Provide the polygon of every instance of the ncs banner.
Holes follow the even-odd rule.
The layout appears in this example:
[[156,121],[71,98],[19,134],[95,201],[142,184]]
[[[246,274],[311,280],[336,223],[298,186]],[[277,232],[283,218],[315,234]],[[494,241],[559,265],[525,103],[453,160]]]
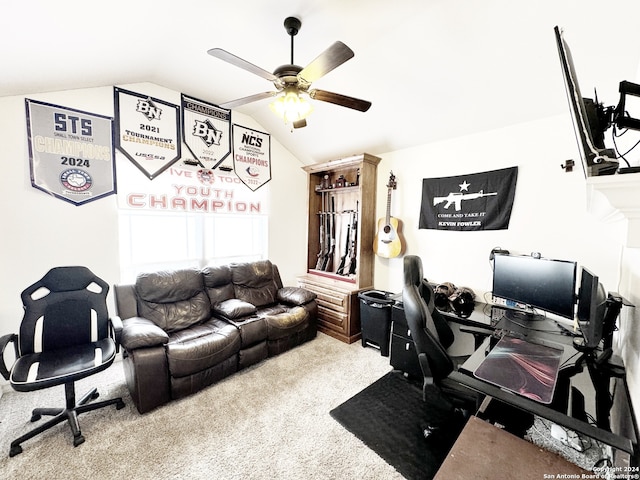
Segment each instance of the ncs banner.
[[32,186],[65,201],[79,205],[113,194],[116,190],[114,153],[113,144],[113,118],[27,99],[25,98],[31,179]]
[[422,198],[419,222],[419,228],[427,229],[469,231],[508,229],[515,193],[518,167],[503,169],[458,176],[423,179]]
[[182,119],[183,141],[196,160],[200,167],[214,169],[231,153],[231,111],[197,99],[182,94]]
[[251,129],[234,124],[233,127],[233,156],[234,170],[239,179],[247,186],[254,191],[266,183],[271,180],[270,147],[270,135]]
[[114,87],[114,97],[116,120],[116,147],[151,180],[157,177],[179,159],[181,155],[180,114],[179,106],[154,98],[137,93]]

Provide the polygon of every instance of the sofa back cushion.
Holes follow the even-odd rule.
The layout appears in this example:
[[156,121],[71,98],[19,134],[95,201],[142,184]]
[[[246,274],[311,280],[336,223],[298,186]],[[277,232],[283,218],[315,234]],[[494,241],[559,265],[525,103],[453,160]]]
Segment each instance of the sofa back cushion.
[[232,276],[231,271],[228,265],[222,265],[224,266],[207,267],[203,270],[204,284],[212,306],[214,306],[230,299],[235,298],[234,287],[232,281]]
[[183,269],[172,271],[163,271],[140,274],[137,279],[135,285],[139,315],[150,320],[167,332],[177,331],[209,319],[211,315],[211,305],[204,287],[202,272],[196,269]]
[[272,304],[276,302],[278,288],[274,278],[274,272],[272,263],[268,260],[254,262],[230,264],[230,266],[235,294],[235,298],[252,304],[258,307]]

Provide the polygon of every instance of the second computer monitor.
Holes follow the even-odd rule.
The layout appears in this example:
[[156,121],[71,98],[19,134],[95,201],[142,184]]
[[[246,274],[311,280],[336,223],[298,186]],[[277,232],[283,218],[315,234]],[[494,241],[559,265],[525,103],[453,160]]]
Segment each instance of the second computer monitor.
[[575,295],[577,263],[572,261],[538,258],[531,256],[495,255],[494,260],[493,285],[493,296],[507,300],[509,305],[524,309],[536,309],[555,314],[573,320],[576,296]]
[[603,286],[599,281],[598,277],[586,268],[582,267],[581,272],[580,286],[578,293],[578,304],[576,316],[578,320],[586,343],[585,346],[593,348],[597,347],[603,336],[604,319],[606,311],[606,306],[607,295]]

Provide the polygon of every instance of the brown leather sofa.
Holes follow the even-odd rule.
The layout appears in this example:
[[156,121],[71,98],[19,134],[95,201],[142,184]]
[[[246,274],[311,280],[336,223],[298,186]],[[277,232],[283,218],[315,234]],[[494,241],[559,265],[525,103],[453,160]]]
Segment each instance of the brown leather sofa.
[[140,274],[133,285],[114,285],[117,312],[123,322],[121,343],[126,381],[133,400],[139,412],[144,413],[168,402],[194,393],[241,369],[315,338],[317,330],[317,306],[314,293],[298,287],[283,287],[277,266],[267,260],[202,269],[187,269]]

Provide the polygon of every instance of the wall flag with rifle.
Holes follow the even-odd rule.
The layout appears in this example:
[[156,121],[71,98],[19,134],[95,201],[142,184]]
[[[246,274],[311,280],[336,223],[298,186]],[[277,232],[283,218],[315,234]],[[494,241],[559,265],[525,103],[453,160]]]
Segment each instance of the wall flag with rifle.
[[516,188],[518,166],[509,168],[459,176],[423,179],[422,199],[419,222],[419,228],[443,230],[470,231],[508,229]]
[[379,256],[386,258],[392,258],[396,257],[402,253],[404,249],[404,242],[400,232],[401,228],[401,221],[390,215],[391,196],[392,191],[396,189],[397,183],[392,171],[387,186],[388,191],[387,196],[386,217],[378,219],[378,228],[375,235],[373,248],[375,253]]

